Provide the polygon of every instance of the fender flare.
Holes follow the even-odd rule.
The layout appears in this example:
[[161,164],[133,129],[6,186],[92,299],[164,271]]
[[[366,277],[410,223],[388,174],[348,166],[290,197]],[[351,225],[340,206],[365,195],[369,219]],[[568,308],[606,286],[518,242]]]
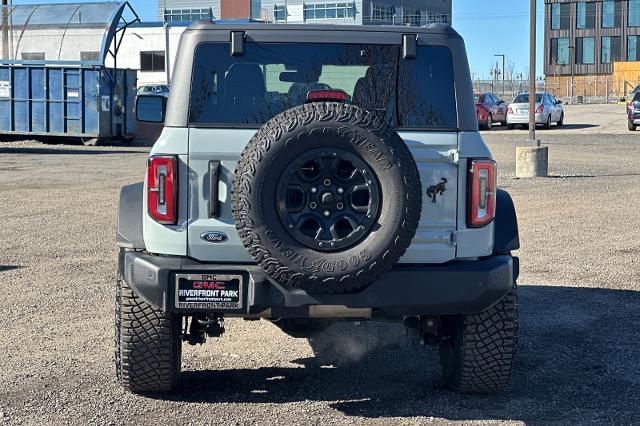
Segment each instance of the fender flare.
[[494,254],[507,254],[520,248],[517,218],[513,201],[509,193],[502,189],[498,189],[496,195],[496,210],[495,219],[494,248],[493,250]]
[[117,221],[116,244],[121,248],[139,250],[145,250],[145,245],[143,235],[143,182],[133,184],[125,186],[121,189],[120,195]]

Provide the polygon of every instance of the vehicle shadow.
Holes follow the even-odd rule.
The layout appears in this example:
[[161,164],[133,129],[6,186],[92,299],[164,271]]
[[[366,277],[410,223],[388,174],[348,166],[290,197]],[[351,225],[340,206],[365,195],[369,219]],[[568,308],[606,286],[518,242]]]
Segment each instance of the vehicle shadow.
[[22,266],[16,265],[8,265],[0,264],[0,272],[9,271],[22,268]]
[[[35,146],[31,145],[25,146],[2,146],[0,143],[0,154],[24,154],[57,155],[107,155],[130,154],[136,154],[147,153],[149,149],[112,149],[89,148],[80,146],[72,148],[53,147],[45,145],[41,146]],[[148,148],[143,145],[138,145],[142,148]]]
[[623,423],[640,418],[640,393],[636,390],[640,384],[640,292],[633,291],[532,285],[519,286],[520,327],[518,355],[510,389],[495,396],[458,395],[445,389],[439,375],[436,350],[399,340],[402,329],[395,324],[374,324],[360,334],[366,336],[361,351],[349,349],[360,337],[353,337],[357,327],[349,324],[337,324],[336,347],[343,347],[353,362],[331,367],[317,358],[294,360],[300,367],[266,367],[254,369],[185,372],[183,384],[175,394],[158,398],[191,402],[268,403],[326,401],[329,406],[347,415],[371,418],[424,416],[458,420],[519,420],[528,423]]
[[[578,123],[570,124],[565,123],[561,128],[553,124],[550,130],[578,130],[594,128],[600,126],[595,124]],[[528,130],[528,125],[523,126],[519,125],[514,129],[509,129],[505,126],[493,126],[490,131],[484,130],[480,132],[484,134],[489,134],[494,131],[499,132],[509,131],[512,132],[518,130]],[[545,130],[542,125],[537,125],[535,130]]]

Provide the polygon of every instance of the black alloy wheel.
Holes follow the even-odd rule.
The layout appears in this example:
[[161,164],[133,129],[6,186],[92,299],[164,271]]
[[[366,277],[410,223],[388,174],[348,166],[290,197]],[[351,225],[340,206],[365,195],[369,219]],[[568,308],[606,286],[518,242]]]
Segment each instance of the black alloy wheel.
[[369,234],[379,215],[381,204],[381,191],[379,183],[371,168],[357,155],[340,148],[312,150],[293,160],[285,170],[279,181],[277,203],[278,214],[283,225],[294,239],[308,248],[320,251],[337,251],[346,249],[356,244]]

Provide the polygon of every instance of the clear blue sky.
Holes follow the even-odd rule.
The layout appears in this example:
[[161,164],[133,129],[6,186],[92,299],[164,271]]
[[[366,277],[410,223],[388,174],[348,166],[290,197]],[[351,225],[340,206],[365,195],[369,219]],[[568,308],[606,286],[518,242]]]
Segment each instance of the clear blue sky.
[[[529,22],[529,0],[453,0],[453,26],[465,39],[471,70],[476,78],[488,78],[490,69],[498,62],[502,65],[502,59],[492,56],[496,54],[505,54],[507,64],[511,64],[516,73],[524,73],[528,70]],[[143,21],[157,21],[157,0],[128,0]],[[537,75],[542,75],[543,29],[543,0],[537,0],[538,43],[537,54]],[[56,3],[66,3],[74,1],[88,2],[97,0],[13,0],[13,4]]]

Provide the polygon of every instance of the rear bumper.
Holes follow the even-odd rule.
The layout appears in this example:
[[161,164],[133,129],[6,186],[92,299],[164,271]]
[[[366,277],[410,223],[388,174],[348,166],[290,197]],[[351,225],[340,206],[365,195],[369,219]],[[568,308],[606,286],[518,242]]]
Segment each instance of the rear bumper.
[[628,114],[628,121],[632,124],[636,125],[640,125],[640,113],[639,113],[632,112]]
[[[507,117],[508,124],[529,124],[529,115],[527,114],[521,115],[523,114],[509,114]],[[535,116],[536,124],[546,124],[546,116],[543,114],[537,114],[536,112]]]
[[[285,288],[269,279],[257,265],[242,265],[201,263],[188,258],[178,257],[161,257],[140,252],[122,251],[119,260],[120,272],[136,293],[148,303],[161,310],[185,314],[204,314],[223,313],[227,316],[276,318],[339,317],[331,312],[350,312],[349,317],[385,317],[394,318],[406,315],[438,315],[479,313],[493,306],[511,289],[519,273],[518,259],[507,255],[498,255],[475,261],[458,261],[440,265],[429,265],[397,266],[378,280],[359,292],[346,294],[309,294],[301,290]],[[242,309],[230,310],[188,310],[175,308],[175,273],[218,273],[227,272],[240,273],[245,277],[242,294]]]

